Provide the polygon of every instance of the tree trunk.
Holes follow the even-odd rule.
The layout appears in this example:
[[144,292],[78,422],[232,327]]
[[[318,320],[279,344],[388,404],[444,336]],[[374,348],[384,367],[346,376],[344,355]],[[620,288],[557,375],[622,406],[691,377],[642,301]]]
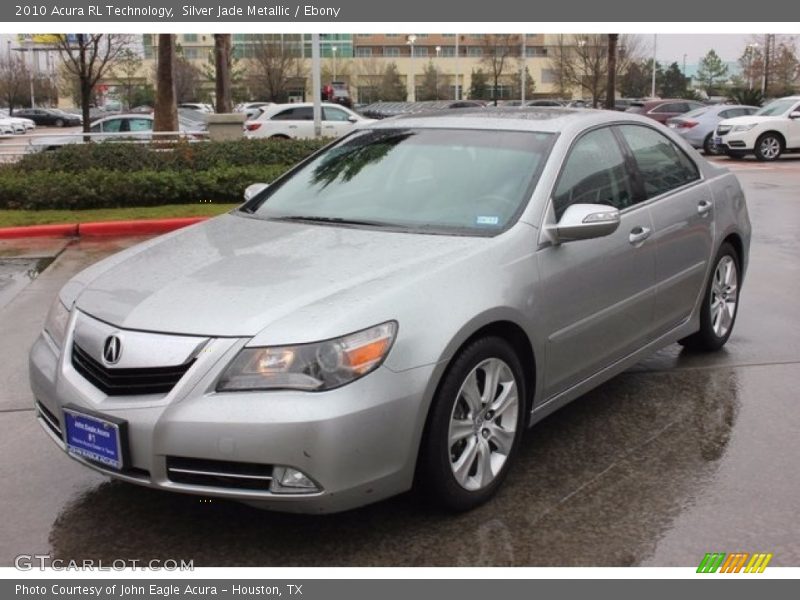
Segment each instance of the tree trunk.
[[156,85],[156,97],[154,111],[154,131],[177,131],[178,127],[177,110],[174,74],[175,52],[175,36],[171,34],[158,34],[157,74]]
[[214,34],[215,48],[215,63],[216,75],[215,79],[216,97],[216,104],[215,108],[217,113],[228,113],[232,111],[230,60],[231,56],[231,34]]
[[609,110],[614,110],[615,106],[616,86],[617,56],[617,46],[619,34],[608,34],[608,52],[607,65],[608,73],[606,95],[605,108]]
[[[84,34],[78,34],[79,50],[79,59],[80,71],[79,75],[81,102],[82,116],[83,121],[82,128],[84,133],[89,133],[91,126],[90,106],[92,91],[92,85],[90,79],[91,75],[86,59],[86,46],[84,40]],[[90,141],[86,137],[84,141]]]

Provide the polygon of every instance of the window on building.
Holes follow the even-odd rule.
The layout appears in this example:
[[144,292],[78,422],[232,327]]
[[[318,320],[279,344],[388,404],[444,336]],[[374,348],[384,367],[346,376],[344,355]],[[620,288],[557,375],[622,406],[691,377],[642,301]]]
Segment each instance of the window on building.
[[414,46],[413,49],[413,55],[416,57],[423,57],[428,56],[429,52],[429,48],[425,46]]
[[372,56],[372,48],[370,47],[356,47],[356,56],[359,57],[368,57]]
[[384,50],[384,56],[391,57],[396,57],[400,56],[400,48],[398,47],[385,47]]
[[483,54],[483,48],[478,46],[471,46],[467,47],[467,55],[470,56],[482,56]]
[[198,40],[198,35],[196,34],[184,34],[183,37],[184,42],[189,43],[196,43]]
[[442,46],[441,49],[441,56],[448,57],[456,56],[455,55],[455,47],[453,46]]
[[526,57],[543,57],[547,56],[547,48],[540,46],[526,46]]

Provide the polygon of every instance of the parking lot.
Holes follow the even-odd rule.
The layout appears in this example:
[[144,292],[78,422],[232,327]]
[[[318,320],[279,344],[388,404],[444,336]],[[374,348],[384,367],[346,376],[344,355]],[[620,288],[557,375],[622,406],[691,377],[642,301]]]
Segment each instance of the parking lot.
[[507,483],[494,500],[472,512],[455,516],[434,511],[411,494],[351,512],[326,516],[289,515],[265,512],[230,502],[160,492],[110,480],[71,461],[52,444],[36,423],[27,378],[27,352],[59,287],[78,270],[141,239],[129,238],[99,241],[31,240],[0,242],[0,428],[0,476],[5,483],[0,508],[4,534],[0,539],[0,565],[11,565],[18,554],[46,554],[65,559],[193,559],[196,566],[513,566],[696,566],[706,552],[771,552],[774,566],[800,565],[800,472],[795,461],[800,452],[800,412],[797,407],[800,384],[800,266],[800,156],[769,163],[713,159],[735,171],[745,187],[754,229],[749,270],[743,288],[736,331],[724,350],[714,355],[691,354],[675,344],[588,394],[530,429]]

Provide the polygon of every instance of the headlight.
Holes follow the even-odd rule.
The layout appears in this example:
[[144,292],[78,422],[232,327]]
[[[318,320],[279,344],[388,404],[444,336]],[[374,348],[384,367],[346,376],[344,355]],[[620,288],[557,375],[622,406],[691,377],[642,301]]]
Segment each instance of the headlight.
[[225,372],[217,385],[217,391],[233,391],[283,389],[294,389],[310,391],[321,391],[336,388],[351,382],[367,374],[381,365],[391,347],[397,333],[397,322],[391,321],[361,331],[338,338],[315,343],[278,347],[243,348]]
[[65,337],[70,315],[69,311],[57,296],[50,308],[45,322],[44,329],[57,346],[61,348]]
[[733,127],[732,132],[745,132],[750,130],[756,126],[758,124],[752,123],[754,124],[747,124],[737,125]]

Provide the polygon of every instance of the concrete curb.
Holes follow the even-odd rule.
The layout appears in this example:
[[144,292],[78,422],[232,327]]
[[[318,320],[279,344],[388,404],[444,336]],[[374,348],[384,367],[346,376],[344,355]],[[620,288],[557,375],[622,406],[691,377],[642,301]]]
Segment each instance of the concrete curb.
[[31,237],[99,237],[143,235],[164,233],[206,220],[210,217],[186,217],[184,218],[136,220],[126,221],[111,221],[74,224],[61,224],[0,228],[0,239],[11,239]]

